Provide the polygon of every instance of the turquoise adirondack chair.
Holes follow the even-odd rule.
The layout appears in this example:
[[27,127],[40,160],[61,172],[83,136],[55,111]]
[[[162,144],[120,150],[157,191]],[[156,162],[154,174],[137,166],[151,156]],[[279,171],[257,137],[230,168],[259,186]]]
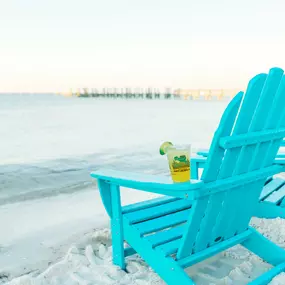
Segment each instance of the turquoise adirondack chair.
[[[267,178],[283,170],[285,166],[274,162],[281,141],[285,134],[285,78],[281,69],[274,68],[267,74],[261,74],[255,77],[250,81],[245,95],[241,92],[236,95],[225,110],[214,136],[201,180],[179,183],[174,183],[167,177],[130,173],[122,171],[106,170],[98,170],[90,175],[97,179],[102,200],[111,220],[113,251],[113,263],[125,269],[125,257],[137,253],[142,257],[167,284],[195,284],[183,269],[238,244],[242,245],[275,267],[250,283],[251,285],[266,284],[276,275],[285,270],[285,251],[264,237],[248,225],[258,203],[258,199]],[[152,192],[165,195],[159,198],[122,207],[120,196],[120,186],[148,192]],[[125,240],[128,246],[123,246]]]

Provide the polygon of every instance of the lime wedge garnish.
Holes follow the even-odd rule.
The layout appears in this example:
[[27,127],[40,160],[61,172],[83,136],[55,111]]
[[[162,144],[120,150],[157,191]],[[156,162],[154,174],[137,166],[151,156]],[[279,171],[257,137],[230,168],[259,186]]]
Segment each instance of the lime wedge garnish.
[[161,155],[165,155],[167,151],[168,148],[174,145],[170,142],[164,142],[160,147],[160,148],[159,150]]

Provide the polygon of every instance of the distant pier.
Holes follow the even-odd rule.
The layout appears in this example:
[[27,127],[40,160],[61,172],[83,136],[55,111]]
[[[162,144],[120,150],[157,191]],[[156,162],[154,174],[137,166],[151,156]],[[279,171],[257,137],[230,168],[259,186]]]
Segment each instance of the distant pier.
[[134,89],[128,88],[104,88],[100,90],[93,88],[82,88],[75,91],[71,90],[67,93],[61,95],[68,96],[78,97],[85,98],[111,98],[115,99],[119,98],[124,99],[172,99],[195,100],[218,100],[231,99],[241,90],[237,89],[175,89],[167,88],[162,92],[156,88],[148,88],[144,89],[138,88]]

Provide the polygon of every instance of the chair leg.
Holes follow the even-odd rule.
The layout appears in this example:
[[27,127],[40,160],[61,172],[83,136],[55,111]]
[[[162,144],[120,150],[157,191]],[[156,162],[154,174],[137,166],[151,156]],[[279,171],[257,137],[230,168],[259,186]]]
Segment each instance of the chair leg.
[[121,206],[120,191],[119,186],[115,185],[111,185],[111,189],[112,208],[111,227],[112,235],[113,257],[113,263],[114,265],[118,265],[121,269],[125,270],[126,268],[124,250],[124,245],[123,226],[122,215]]
[[274,243],[269,240],[259,233],[257,231],[253,230],[253,234],[247,240],[242,243],[242,245],[260,257],[267,262],[275,266],[280,264],[281,263],[285,262],[285,250],[278,246]]

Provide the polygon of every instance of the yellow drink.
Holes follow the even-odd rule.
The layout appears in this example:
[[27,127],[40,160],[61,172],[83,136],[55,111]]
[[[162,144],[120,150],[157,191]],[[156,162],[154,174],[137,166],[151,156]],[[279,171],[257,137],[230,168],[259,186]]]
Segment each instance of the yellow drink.
[[173,182],[185,182],[190,180],[190,146],[188,149],[187,147],[177,148],[172,147],[167,150],[167,155],[171,174]]

